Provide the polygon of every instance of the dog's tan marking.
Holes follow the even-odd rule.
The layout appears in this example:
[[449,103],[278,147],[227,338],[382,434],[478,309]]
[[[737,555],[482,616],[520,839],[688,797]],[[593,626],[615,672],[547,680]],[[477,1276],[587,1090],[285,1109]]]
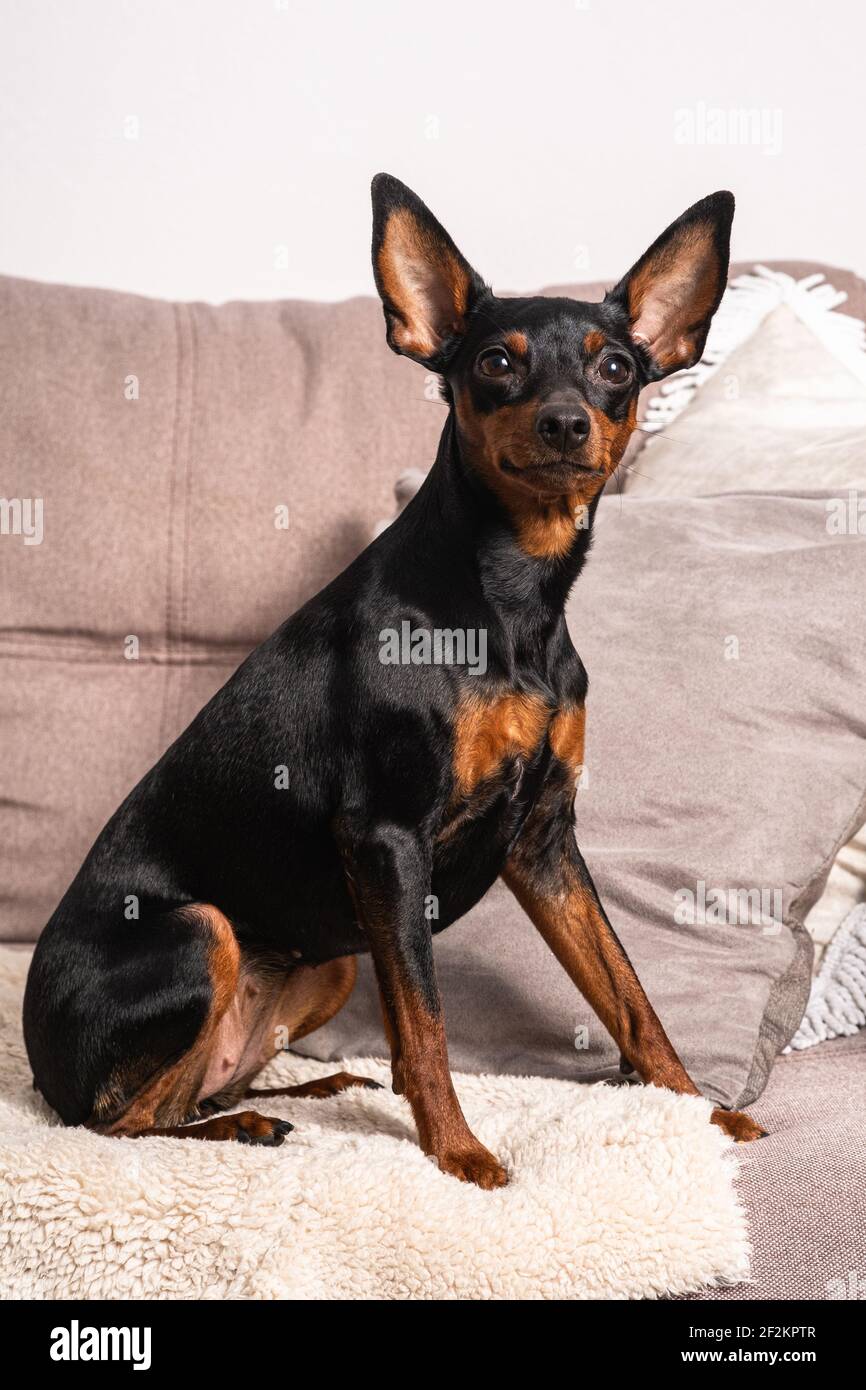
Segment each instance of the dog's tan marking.
[[252,1088],[244,1092],[247,1098],[264,1098],[283,1097],[317,1099],[328,1099],[352,1088],[373,1089],[382,1089],[381,1084],[364,1077],[343,1071],[303,1083],[281,1087],[260,1089]]
[[551,503],[522,508],[518,528],[518,536],[522,549],[533,558],[561,558],[568,553],[574,541],[577,521],[580,509],[584,504],[578,497],[567,497]]
[[555,715],[550,727],[549,735],[551,750],[556,758],[567,767],[574,776],[583,765],[586,718],[586,710],[584,705],[559,710]]
[[443,338],[460,330],[466,311],[470,287],[470,277],[466,267],[442,240],[423,227],[408,208],[398,208],[389,216],[377,258],[377,266],[385,296],[401,321],[392,327],[393,344],[403,351],[422,357],[430,356],[437,351]]
[[719,289],[720,263],[713,241],[714,229],[712,222],[708,221],[686,227],[635,271],[628,282],[628,303],[633,337],[646,345],[658,366],[667,371],[694,360],[697,336],[704,328]]
[[[458,424],[470,460],[509,515],[522,551],[535,558],[554,559],[565,557],[574,543],[578,521],[584,517],[586,508],[618,465],[636,423],[636,401],[631,401],[624,421],[616,422],[599,410],[587,407],[594,422],[586,460],[598,473],[581,477],[568,494],[546,495],[534,485],[502,471],[502,460],[506,457],[518,473],[536,462],[539,444],[534,429],[540,402],[535,399],[501,407],[482,417],[475,411],[469,392],[465,389],[456,395],[455,408]],[[543,488],[544,479],[537,479],[538,488]]]
[[514,330],[506,335],[504,339],[504,345],[508,351],[518,358],[525,358],[528,353],[528,341],[526,335],[522,331]]
[[567,554],[574,540],[578,510],[585,499],[576,495],[543,498],[523,488],[504,475],[500,465],[503,457],[508,457],[518,469],[526,459],[528,450],[535,447],[535,421],[540,404],[535,398],[517,405],[501,407],[488,416],[480,418],[475,411],[468,393],[464,391],[457,396],[456,407],[458,422],[468,445],[471,460],[481,473],[490,489],[503,505],[514,526],[518,542],[524,552],[536,558],[559,558]]
[[614,420],[598,408],[589,408],[599,440],[598,456],[599,460],[598,466],[604,468],[608,477],[613,473],[624,453],[637,422],[637,401],[633,398],[629,403],[628,412],[622,421]]
[[455,720],[453,764],[456,790],[461,797],[469,796],[479,784],[494,773],[508,757],[519,756],[528,758],[536,751],[546,732],[551,716],[550,708],[540,697],[511,692],[489,700],[477,695],[470,695],[461,703]]
[[586,334],[583,343],[583,347],[587,356],[592,356],[599,352],[604,346],[606,341],[606,337],[604,333],[599,330],[592,330]]

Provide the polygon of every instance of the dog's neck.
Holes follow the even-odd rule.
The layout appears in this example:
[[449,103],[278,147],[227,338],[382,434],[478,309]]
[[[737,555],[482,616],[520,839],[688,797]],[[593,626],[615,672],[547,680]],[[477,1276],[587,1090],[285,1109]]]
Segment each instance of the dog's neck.
[[473,575],[485,599],[509,629],[532,629],[540,638],[561,619],[567,596],[583,565],[590,545],[598,496],[588,503],[582,526],[577,526],[565,552],[553,557],[533,556],[522,546],[513,521],[502,501],[493,493],[466,454],[451,410],[445,424],[434,464],[424,484],[399,518],[399,529],[442,579],[458,583],[460,574]]

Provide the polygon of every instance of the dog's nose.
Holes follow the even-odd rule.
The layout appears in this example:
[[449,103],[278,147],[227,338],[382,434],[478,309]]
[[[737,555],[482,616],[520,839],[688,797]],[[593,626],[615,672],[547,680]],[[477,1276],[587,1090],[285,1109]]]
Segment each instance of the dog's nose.
[[536,432],[545,444],[561,452],[568,452],[577,448],[583,444],[590,432],[590,420],[586,411],[578,405],[549,402],[539,410],[536,422]]

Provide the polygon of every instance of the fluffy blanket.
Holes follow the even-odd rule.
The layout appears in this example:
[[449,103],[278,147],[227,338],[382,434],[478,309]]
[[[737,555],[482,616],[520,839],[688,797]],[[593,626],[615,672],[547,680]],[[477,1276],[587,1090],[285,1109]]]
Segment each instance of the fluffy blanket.
[[[485,1193],[444,1175],[418,1149],[407,1105],[388,1091],[354,1090],[328,1101],[271,1099],[258,1108],[291,1119],[297,1128],[278,1149],[164,1139],[115,1140],[60,1126],[32,1089],[20,1032],[20,1002],[28,955],[0,949],[0,1298],[577,1299],[649,1298],[747,1278],[750,1257],[745,1219],[734,1189],[733,1146],[708,1120],[710,1104],[652,1088],[592,1086],[529,1078],[458,1076],[455,1081],[470,1123],[510,1170],[508,1187]],[[266,1085],[323,1075],[334,1068],[285,1054],[268,1069]],[[385,1081],[388,1069],[379,1061],[353,1060],[347,1068]]]

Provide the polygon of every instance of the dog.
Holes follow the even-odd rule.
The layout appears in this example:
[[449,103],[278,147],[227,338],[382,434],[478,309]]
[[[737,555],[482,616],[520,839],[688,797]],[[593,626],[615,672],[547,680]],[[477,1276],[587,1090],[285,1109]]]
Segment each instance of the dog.
[[[373,265],[390,347],[439,375],[448,413],[432,471],[407,508],[350,566],[255,650],[132,791],[101,832],[36,946],[24,1000],[24,1032],[35,1085],[64,1122],[111,1136],[167,1136],[279,1145],[293,1126],[253,1110],[225,1113],[246,1097],[325,1096],[373,1082],[343,1072],[302,1086],[257,1091],[250,1084],[275,1052],[275,1036],[295,1042],[333,1017],[353,989],[357,954],[372,954],[391,1056],[393,1089],[409,1101],[422,1148],[444,1172],[488,1190],[506,1183],[504,1166],[471,1134],[452,1084],[431,936],[465,914],[500,875],[616,1042],[624,1069],[677,1093],[699,1094],[668,1039],[602,907],[573,832],[575,777],[583,761],[587,675],[565,627],[563,605],[588,556],[596,507],[635,427],[640,387],[699,360],[726,282],[734,197],[720,191],[695,204],[663,233],[601,302],[495,296],[422,201],[400,181],[382,173],[373,180]],[[381,634],[409,622],[411,632],[485,633],[485,669],[447,662],[383,661]],[[715,1108],[711,1120],[738,1141],[763,1133],[748,1115]]]

